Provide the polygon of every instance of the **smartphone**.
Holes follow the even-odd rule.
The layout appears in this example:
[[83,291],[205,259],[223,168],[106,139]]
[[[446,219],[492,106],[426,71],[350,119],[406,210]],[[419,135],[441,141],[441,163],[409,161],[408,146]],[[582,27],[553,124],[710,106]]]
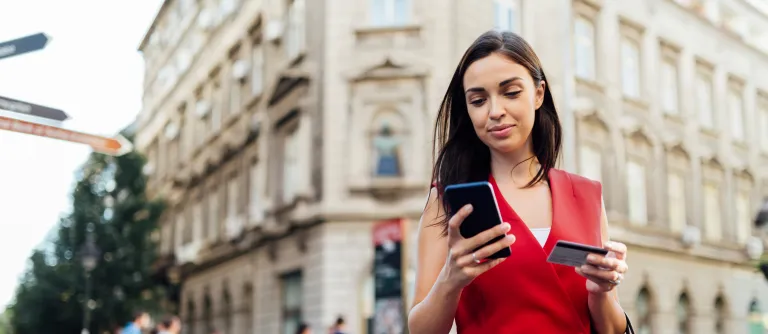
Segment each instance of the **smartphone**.
[[586,259],[588,255],[592,253],[604,256],[608,254],[608,250],[606,249],[584,244],[576,243],[563,240],[558,240],[547,260],[548,262],[553,263],[576,267],[579,267],[587,263]]
[[[473,211],[462,223],[459,229],[461,235],[465,238],[470,238],[488,229],[503,223],[499,209],[497,200],[492,185],[488,182],[472,182],[446,186],[444,193],[444,197],[447,202],[450,209],[449,215],[451,216],[466,205],[470,203],[473,207]],[[507,247],[488,257],[488,259],[493,259],[509,257],[512,251]],[[502,239],[505,235],[500,236],[477,248],[476,250]]]

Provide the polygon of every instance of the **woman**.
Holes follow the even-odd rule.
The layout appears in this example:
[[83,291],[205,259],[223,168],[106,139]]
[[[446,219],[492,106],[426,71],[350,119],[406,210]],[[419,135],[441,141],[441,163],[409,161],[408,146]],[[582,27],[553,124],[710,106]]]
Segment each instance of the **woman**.
[[[561,129],[553,100],[538,57],[522,38],[512,33],[491,31],[480,36],[468,49],[460,62],[441,105],[435,129],[435,141],[440,143],[433,174],[435,180],[420,225],[418,241],[418,266],[414,301],[409,318],[410,334],[449,333],[454,319],[459,333],[623,333],[627,328],[627,319],[617,299],[615,288],[627,270],[625,245],[608,241],[606,217],[599,183],[554,168],[561,147]],[[473,210],[469,204],[448,218],[449,209],[441,197],[444,185],[487,180],[492,184],[505,223],[466,240],[458,232],[459,224]],[[550,264],[546,259],[558,239],[606,247],[609,255],[590,258],[589,264],[579,268]],[[481,260],[505,247],[511,247],[512,255],[505,259]],[[478,247],[504,233],[505,238],[472,252]]]

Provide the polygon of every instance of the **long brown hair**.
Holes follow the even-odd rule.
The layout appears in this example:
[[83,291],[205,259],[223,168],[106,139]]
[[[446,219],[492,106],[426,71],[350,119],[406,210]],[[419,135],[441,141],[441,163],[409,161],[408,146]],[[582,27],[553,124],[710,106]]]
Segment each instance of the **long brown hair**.
[[[456,69],[440,107],[434,129],[434,140],[436,144],[433,153],[434,163],[432,177],[438,188],[438,193],[442,194],[446,185],[487,180],[490,174],[490,150],[477,136],[467,110],[463,84],[464,75],[468,67],[476,61],[495,53],[504,55],[527,69],[537,87],[547,81],[539,59],[529,44],[520,36],[511,32],[488,31],[476,39],[466,51]],[[548,181],[548,171],[555,166],[561,150],[562,130],[548,83],[546,84],[542,106],[537,110],[531,134],[533,153],[541,166],[534,177],[525,187],[531,187],[542,181]],[[440,224],[447,230],[447,215]],[[445,200],[441,202],[446,212],[450,212]]]

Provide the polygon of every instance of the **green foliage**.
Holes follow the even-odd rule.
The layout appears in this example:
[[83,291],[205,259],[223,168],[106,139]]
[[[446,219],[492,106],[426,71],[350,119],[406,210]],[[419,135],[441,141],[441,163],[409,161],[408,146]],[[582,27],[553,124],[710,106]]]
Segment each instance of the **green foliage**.
[[90,333],[99,333],[123,325],[129,320],[131,313],[139,309],[155,311],[166,291],[151,279],[151,265],[156,258],[157,222],[163,208],[162,202],[148,200],[145,195],[146,179],[142,172],[145,162],[140,154],[133,152],[119,157],[92,154],[87,162],[77,173],[77,180],[72,193],[73,209],[69,215],[61,219],[49,248],[34,251],[30,258],[29,267],[18,286],[10,322],[15,334],[58,333],[79,333],[84,323],[85,287],[85,273],[79,254],[90,229],[101,256],[97,265],[91,273],[91,295],[92,304]]

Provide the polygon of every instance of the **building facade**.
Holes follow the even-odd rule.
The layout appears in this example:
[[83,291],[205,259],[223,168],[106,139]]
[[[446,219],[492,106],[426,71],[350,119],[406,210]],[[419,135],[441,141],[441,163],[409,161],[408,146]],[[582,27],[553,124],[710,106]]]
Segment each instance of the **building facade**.
[[[372,228],[377,221],[401,217],[414,237],[430,183],[433,122],[440,102],[463,50],[482,32],[496,27],[524,35],[541,57],[566,132],[562,168],[602,181],[612,237],[629,245],[630,272],[619,290],[621,300],[640,333],[747,333],[768,306],[768,285],[753,263],[762,252],[764,234],[750,223],[762,198],[768,195],[768,33],[768,16],[757,0],[475,0],[471,1],[401,0],[169,0],[164,3],[140,48],[146,61],[144,106],[138,121],[137,147],[149,157],[150,191],[170,203],[160,229],[161,251],[170,266],[168,274],[181,283],[180,308],[187,333],[204,333],[213,326],[227,333],[288,333],[301,321],[323,331],[341,314],[353,332],[364,334],[373,311]],[[407,240],[408,268],[415,266],[415,237]],[[406,274],[410,296],[414,272]]]

